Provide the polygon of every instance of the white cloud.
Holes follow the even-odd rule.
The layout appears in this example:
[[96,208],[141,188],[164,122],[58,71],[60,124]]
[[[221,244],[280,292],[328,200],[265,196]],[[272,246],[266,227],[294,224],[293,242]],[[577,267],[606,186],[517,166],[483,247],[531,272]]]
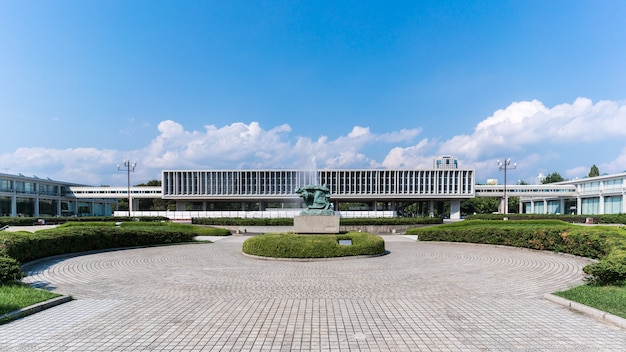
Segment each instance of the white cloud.
[[[126,174],[117,171],[116,165],[125,159],[138,160],[138,165],[133,176],[137,183],[160,177],[160,171],[164,169],[184,169],[301,168],[365,168],[372,167],[395,168],[431,168],[433,157],[444,154],[450,154],[460,158],[460,168],[475,168],[477,181],[501,176],[495,160],[511,156],[520,167],[509,178],[529,181],[540,172],[547,173],[557,171],[567,178],[582,177],[588,172],[590,160],[598,165],[602,174],[626,171],[626,147],[622,140],[626,135],[626,106],[623,102],[601,101],[594,104],[587,98],[578,98],[573,103],[547,107],[538,100],[515,102],[477,123],[472,134],[454,136],[441,140],[424,138],[416,143],[415,138],[422,133],[421,129],[403,129],[379,134],[371,131],[369,127],[355,126],[345,134],[333,139],[326,137],[294,136],[291,127],[285,123],[266,130],[257,122],[246,123],[238,122],[223,126],[206,125],[203,130],[188,130],[179,122],[168,120],[160,122],[157,127],[158,134],[143,148],[128,151],[87,148],[49,149],[40,147],[22,148],[0,155],[0,162],[6,172],[33,175],[80,183],[122,185],[126,184]],[[373,152],[387,151],[381,162],[369,154]],[[570,164],[558,170],[565,158]],[[605,149],[594,151],[601,142]],[[613,160],[606,159],[614,152]]]
[[593,104],[591,100],[586,98],[578,98],[571,104],[561,104],[548,109],[539,100],[516,102],[504,109],[496,111],[493,115],[477,124],[473,134],[456,136],[443,143],[440,148],[440,153],[449,153],[473,160],[505,151],[518,151],[530,146],[535,146],[539,144],[565,144],[581,142],[593,142],[607,137],[626,136],[626,104],[612,101],[601,101]]
[[[590,158],[600,158],[624,146],[622,140],[626,135],[626,106],[625,102],[609,101],[600,101],[594,104],[589,98],[578,98],[571,104],[560,104],[550,108],[537,100],[516,102],[477,123],[472,134],[457,135],[441,142],[424,140],[413,146],[392,148],[381,164],[385,167],[429,167],[433,157],[446,154],[454,155],[460,159],[461,167],[475,169],[477,180],[499,176],[495,159],[513,156],[521,169],[513,176],[523,179],[532,179],[539,172],[554,172],[557,165],[561,165],[562,159],[566,159],[574,165],[562,172],[564,177],[572,178],[586,175],[591,165],[584,164]],[[602,165],[601,172],[620,172],[626,169],[626,148],[616,160]],[[598,146],[603,143],[604,149]]]
[[398,147],[392,148],[383,161],[382,166],[386,168],[432,168],[432,157],[430,150],[432,146],[427,139],[423,139],[416,145],[404,148]]
[[78,183],[126,185],[126,173],[117,171],[117,165],[125,159],[137,160],[138,164],[132,175],[131,183],[140,183],[159,177],[162,169],[256,168],[359,168],[381,165],[362,151],[364,147],[387,143],[408,142],[420,131],[405,129],[382,134],[375,134],[367,127],[356,126],[347,134],[330,141],[325,135],[313,140],[307,137],[290,137],[291,127],[285,124],[266,130],[257,122],[245,123],[239,122],[220,127],[205,125],[203,131],[186,130],[182,124],[166,119],[157,125],[158,135],[143,149],[127,151],[87,148],[53,149],[39,147],[18,149],[12,153],[0,155],[0,162],[14,173],[22,172],[26,175],[36,174],[40,176]]

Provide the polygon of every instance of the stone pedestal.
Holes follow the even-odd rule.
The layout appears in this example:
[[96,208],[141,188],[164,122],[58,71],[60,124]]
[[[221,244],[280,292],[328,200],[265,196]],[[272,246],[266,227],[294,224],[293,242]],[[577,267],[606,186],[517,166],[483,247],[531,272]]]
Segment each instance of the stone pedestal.
[[311,216],[307,215],[294,216],[294,233],[307,234],[335,234],[339,233],[340,225],[340,217],[335,215],[328,216],[326,215]]

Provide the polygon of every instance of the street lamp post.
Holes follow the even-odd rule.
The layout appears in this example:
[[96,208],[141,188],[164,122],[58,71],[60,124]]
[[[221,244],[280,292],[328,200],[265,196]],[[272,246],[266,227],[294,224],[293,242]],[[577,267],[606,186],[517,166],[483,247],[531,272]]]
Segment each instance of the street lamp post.
[[130,218],[131,214],[132,205],[131,201],[130,182],[130,173],[135,171],[135,169],[137,162],[135,161],[131,162],[130,160],[124,160],[123,163],[123,167],[119,164],[117,165],[118,171],[126,171],[127,173],[127,183],[128,189],[127,187],[128,205],[128,215]]
[[497,160],[498,166],[500,171],[504,171],[504,178],[503,199],[503,212],[504,214],[508,214],[508,208],[507,185],[507,169],[516,169],[517,164],[515,162],[511,168],[510,166],[511,160],[512,159],[508,158],[502,162],[499,160]]

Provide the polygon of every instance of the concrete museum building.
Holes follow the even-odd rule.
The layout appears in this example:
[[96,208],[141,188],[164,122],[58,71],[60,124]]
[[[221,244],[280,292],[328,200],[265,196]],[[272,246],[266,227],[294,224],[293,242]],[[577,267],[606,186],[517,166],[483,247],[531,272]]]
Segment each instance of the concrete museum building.
[[[507,197],[520,197],[520,213],[571,213],[585,215],[626,213],[626,173],[579,179],[544,185],[476,185],[474,169],[459,169],[457,159],[451,156],[435,158],[432,169],[330,169],[310,171],[302,170],[162,170],[161,187],[94,187],[19,175],[0,174],[0,216],[103,216],[107,215],[132,216],[164,216],[174,219],[188,219],[196,217],[294,217],[302,210],[302,201],[294,191],[299,187],[315,184],[328,186],[336,213],[343,217],[385,217],[406,216],[405,210],[408,205],[419,203],[426,214],[434,214],[435,208],[444,209],[441,204],[448,203],[446,216],[452,219],[461,219],[460,204],[462,200],[477,197],[495,197],[500,199],[501,211]],[[138,211],[139,198],[159,198],[176,203],[176,210],[162,211]],[[117,201],[121,198],[130,199],[131,211],[116,211]]]

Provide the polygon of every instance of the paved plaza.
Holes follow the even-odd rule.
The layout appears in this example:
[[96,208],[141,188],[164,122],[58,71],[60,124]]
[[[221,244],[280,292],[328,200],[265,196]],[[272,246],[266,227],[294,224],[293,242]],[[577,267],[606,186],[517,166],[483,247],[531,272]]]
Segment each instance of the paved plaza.
[[397,235],[386,235],[385,240],[389,254],[381,257],[298,262],[259,260],[241,255],[241,245],[247,236],[232,236],[213,243],[192,244],[125,250],[45,260],[29,265],[27,281],[75,297],[73,301],[0,326],[0,351],[626,351],[626,331],[577,313],[543,299],[544,294],[582,283],[582,267],[588,263],[585,259],[551,253],[483,245],[419,242]]

